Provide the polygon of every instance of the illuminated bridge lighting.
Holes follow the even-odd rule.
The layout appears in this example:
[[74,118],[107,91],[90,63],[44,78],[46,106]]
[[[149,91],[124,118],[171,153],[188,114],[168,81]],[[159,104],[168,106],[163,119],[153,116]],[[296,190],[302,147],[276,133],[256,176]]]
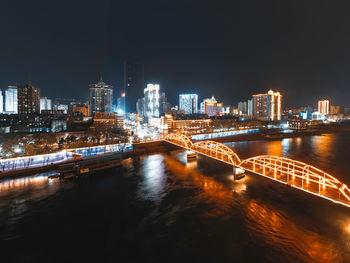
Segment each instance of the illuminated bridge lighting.
[[194,144],[187,135],[179,134],[169,134],[164,137],[165,141],[175,145],[198,153],[234,166],[268,178],[298,189],[346,206],[350,207],[350,191],[349,187],[334,177],[318,168],[302,162],[283,157],[265,155],[252,157],[241,161],[237,154],[233,150],[222,143],[211,141],[201,141]]

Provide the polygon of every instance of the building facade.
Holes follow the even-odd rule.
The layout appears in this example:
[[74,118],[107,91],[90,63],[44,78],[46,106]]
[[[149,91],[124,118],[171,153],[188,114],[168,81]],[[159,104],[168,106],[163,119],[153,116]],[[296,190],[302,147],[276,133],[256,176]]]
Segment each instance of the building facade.
[[94,117],[96,113],[112,113],[113,92],[112,87],[112,86],[105,84],[101,78],[99,82],[97,84],[93,84],[89,85],[90,95],[90,116]]
[[39,114],[40,112],[40,89],[29,83],[27,83],[27,84],[19,86],[18,87],[18,114]]
[[141,96],[143,88],[144,88],[144,79],[143,66],[141,63],[137,63],[128,61],[124,63],[124,80],[125,106],[123,111],[131,112],[134,111],[135,103],[137,99]]
[[136,104],[137,112],[137,114],[141,117],[142,117],[147,121],[151,118],[158,118],[166,113],[170,111],[170,104],[168,103],[164,92],[162,94],[160,91],[160,86],[157,84],[147,84],[147,88],[144,89],[144,97],[139,99],[138,100]]
[[223,108],[223,103],[220,103],[213,97],[209,99],[209,98],[203,100],[200,105],[201,113],[210,116],[214,116],[218,115],[222,112]]
[[191,114],[198,113],[198,95],[196,94],[180,94],[179,97],[179,107],[180,111],[185,111],[187,115],[188,114]]
[[261,94],[253,95],[253,115],[254,119],[265,121],[277,121],[281,120],[282,108],[282,95],[278,92],[274,92],[271,90],[266,94]]
[[4,111],[4,102],[1,88],[0,91],[0,113],[3,113]]
[[8,86],[4,93],[5,97],[5,104],[4,111],[8,114],[17,114],[18,110],[18,90],[17,86]]
[[318,112],[324,115],[328,115],[330,112],[330,105],[329,100],[325,100],[327,99],[318,101]]
[[43,97],[41,98],[40,99],[40,112],[42,112],[42,110],[52,110],[52,100],[47,98],[48,97]]

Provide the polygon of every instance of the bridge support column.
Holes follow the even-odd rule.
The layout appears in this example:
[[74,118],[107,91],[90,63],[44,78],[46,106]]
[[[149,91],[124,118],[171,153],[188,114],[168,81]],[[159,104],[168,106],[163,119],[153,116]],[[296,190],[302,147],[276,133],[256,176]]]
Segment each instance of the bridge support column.
[[196,160],[197,158],[196,152],[188,150],[186,151],[186,155],[187,161],[189,161]]
[[234,180],[238,180],[244,178],[245,176],[245,170],[241,168],[237,167],[233,167],[233,174]]

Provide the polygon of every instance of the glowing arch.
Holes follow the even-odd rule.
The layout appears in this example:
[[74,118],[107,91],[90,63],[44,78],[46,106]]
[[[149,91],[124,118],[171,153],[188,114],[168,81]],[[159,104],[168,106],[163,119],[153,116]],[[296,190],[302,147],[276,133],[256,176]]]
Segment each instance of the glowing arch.
[[199,153],[230,164],[235,165],[239,164],[241,161],[239,157],[237,155],[232,149],[225,145],[221,143],[213,141],[207,140],[205,141],[201,141],[193,144],[192,149],[193,150]]
[[239,165],[240,166],[245,169],[277,181],[287,184],[291,186],[316,195],[342,204],[347,203],[346,205],[350,206],[350,189],[346,185],[327,173],[315,167],[299,161],[283,157],[264,155],[260,156],[252,157],[242,161]]
[[193,144],[191,139],[185,135],[180,133],[173,133],[165,136],[165,140],[169,142],[178,146],[183,147],[189,149],[191,149]]

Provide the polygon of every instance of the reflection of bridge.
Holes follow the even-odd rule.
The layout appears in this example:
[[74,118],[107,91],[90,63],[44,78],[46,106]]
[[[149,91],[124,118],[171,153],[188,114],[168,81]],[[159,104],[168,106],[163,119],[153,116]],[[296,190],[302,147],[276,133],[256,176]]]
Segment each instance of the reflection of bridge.
[[221,143],[213,141],[200,141],[195,143],[188,137],[182,134],[167,134],[164,140],[170,143],[183,148],[194,151],[198,153],[234,166],[236,168],[241,168],[245,170],[274,180],[288,185],[307,192],[343,205],[350,207],[350,188],[332,176],[317,168],[299,161],[281,157],[265,155],[252,157],[241,161],[237,154],[229,147]]

